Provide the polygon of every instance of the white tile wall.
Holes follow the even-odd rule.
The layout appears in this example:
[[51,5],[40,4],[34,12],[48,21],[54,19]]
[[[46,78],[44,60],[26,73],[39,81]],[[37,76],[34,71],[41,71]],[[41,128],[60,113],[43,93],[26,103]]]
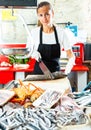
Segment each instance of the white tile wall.
[[[78,25],[78,29],[80,30],[84,30],[87,34],[86,40],[87,42],[91,42],[91,5],[91,0],[58,0],[46,0],[53,4],[54,11],[55,13],[54,22],[59,23],[64,23],[69,21],[76,25]],[[26,42],[26,38],[27,34],[22,22],[18,17],[17,20],[13,21],[14,20],[8,21],[2,21],[2,9],[0,9],[0,43],[8,43],[12,42],[19,43],[24,43]],[[37,20],[36,9],[34,8],[30,8],[32,9],[16,9],[18,14],[22,15],[24,18],[26,23],[29,24],[37,24]],[[36,25],[32,25],[27,27],[30,29]],[[60,26],[64,27],[64,25],[60,24]],[[38,2],[42,1],[44,0],[38,0]]]

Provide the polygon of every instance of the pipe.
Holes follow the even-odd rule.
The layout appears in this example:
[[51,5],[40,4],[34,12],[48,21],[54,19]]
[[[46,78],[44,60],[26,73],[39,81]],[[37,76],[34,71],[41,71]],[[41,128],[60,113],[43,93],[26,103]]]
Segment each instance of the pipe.
[[[32,42],[33,42],[33,40],[29,30],[25,21],[22,15],[16,14],[15,15],[13,11],[12,13],[14,16],[18,16],[20,18],[23,23],[23,25],[24,25],[28,35]],[[33,49],[32,47],[30,51],[30,48],[28,46],[28,45],[27,43],[26,48],[28,48],[29,48],[29,52],[26,56],[16,56],[17,59],[23,59],[31,57],[32,51],[33,53]]]

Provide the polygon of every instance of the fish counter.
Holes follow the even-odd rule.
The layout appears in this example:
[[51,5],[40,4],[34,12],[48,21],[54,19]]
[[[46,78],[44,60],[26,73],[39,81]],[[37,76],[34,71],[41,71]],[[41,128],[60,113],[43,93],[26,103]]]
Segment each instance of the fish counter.
[[[73,130],[79,129],[80,130],[86,130],[84,129],[90,130],[91,128],[91,120],[89,115],[91,114],[87,114],[83,111],[83,107],[78,104],[74,99],[75,99],[72,92],[71,91],[70,87],[70,83],[67,77],[64,78],[52,80],[32,81],[20,81],[22,80],[11,82],[14,84],[7,84],[7,85],[0,94],[0,128],[2,130],[51,130],[68,130],[72,129]],[[5,96],[9,97],[7,101],[5,98]],[[9,91],[7,95],[5,95],[6,91]],[[1,99],[5,99],[2,101]],[[3,103],[2,105],[1,100]],[[11,96],[9,94],[10,92]]]
[[[71,130],[69,129],[75,130],[79,129],[80,130],[90,130],[91,128],[91,123],[88,119],[86,115],[80,111],[75,111],[71,109],[71,111],[69,112],[66,111],[64,112],[60,110],[54,109],[46,109],[38,107],[36,108],[31,107],[25,108],[21,107],[21,106],[10,103],[9,103],[3,107],[3,108],[4,109],[0,108],[0,112],[2,111],[2,114],[0,113],[0,128],[3,130]],[[8,107],[8,111],[7,109]]]

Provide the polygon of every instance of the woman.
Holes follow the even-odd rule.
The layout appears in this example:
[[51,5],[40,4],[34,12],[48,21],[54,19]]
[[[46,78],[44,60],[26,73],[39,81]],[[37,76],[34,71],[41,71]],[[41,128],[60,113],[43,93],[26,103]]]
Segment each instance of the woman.
[[52,7],[49,2],[45,1],[40,3],[39,3],[37,7],[37,11],[38,19],[41,24],[42,25],[37,27],[33,29],[32,28],[31,35],[33,39],[33,41],[34,42],[30,43],[30,39],[28,39],[28,43],[26,44],[29,44],[33,51],[31,57],[36,59],[37,61],[35,65],[34,71],[33,74],[43,74],[39,66],[39,59],[41,58],[45,64],[49,69],[52,72],[59,71],[60,69],[60,62],[59,64],[61,53],[61,47],[64,47],[65,50],[69,59],[69,61],[67,65],[65,70],[65,74],[71,73],[70,72],[74,64],[75,60],[74,54],[73,53],[71,49],[71,37],[68,37],[70,32],[70,30],[66,29],[61,29],[61,28],[56,26],[52,23],[54,14]]

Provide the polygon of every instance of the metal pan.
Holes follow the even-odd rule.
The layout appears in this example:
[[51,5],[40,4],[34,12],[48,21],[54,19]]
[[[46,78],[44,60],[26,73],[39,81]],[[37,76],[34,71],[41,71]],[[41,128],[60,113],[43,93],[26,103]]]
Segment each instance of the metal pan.
[[4,54],[2,55],[8,55],[6,56],[13,55],[25,55],[29,53],[29,48],[2,48],[1,50],[0,48],[0,53]]

